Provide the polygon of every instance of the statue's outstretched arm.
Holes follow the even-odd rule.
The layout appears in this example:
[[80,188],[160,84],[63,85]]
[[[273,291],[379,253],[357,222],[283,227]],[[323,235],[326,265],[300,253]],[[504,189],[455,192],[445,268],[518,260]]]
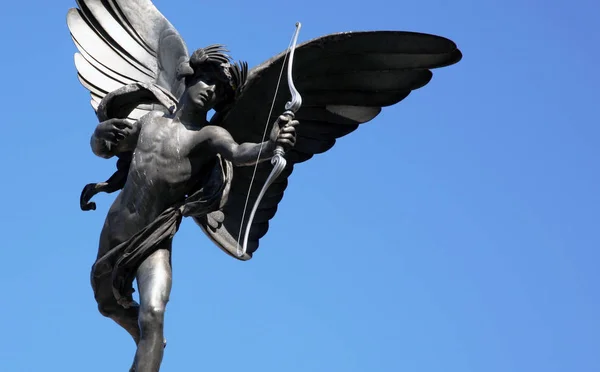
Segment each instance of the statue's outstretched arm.
[[294,127],[299,123],[296,121],[290,121],[286,116],[282,116],[274,123],[269,139],[261,143],[246,143],[238,144],[227,130],[218,126],[208,126],[203,129],[203,142],[206,141],[210,146],[212,151],[219,154],[225,159],[231,161],[234,166],[245,166],[252,165],[270,159],[273,155],[273,151],[277,146],[281,146],[286,149],[292,147],[296,140]]
[[261,162],[271,157],[275,146],[270,140],[262,143],[246,143],[238,144],[226,129],[216,126],[208,126],[202,129],[201,143],[206,142],[210,148],[211,152],[221,155],[224,159],[229,161],[235,166],[241,166],[254,165],[257,161]]
[[101,122],[96,128],[91,137],[90,143],[93,153],[98,156],[104,158],[110,158],[120,153],[134,151],[140,131],[141,125],[139,120],[132,123],[125,119],[119,119],[115,118]]

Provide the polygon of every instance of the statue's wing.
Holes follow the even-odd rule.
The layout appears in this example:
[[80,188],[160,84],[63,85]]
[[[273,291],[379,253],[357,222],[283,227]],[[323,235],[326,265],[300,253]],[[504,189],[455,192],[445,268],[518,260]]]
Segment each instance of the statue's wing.
[[[264,236],[283,196],[294,166],[332,148],[338,138],[353,132],[359,125],[375,118],[383,107],[398,103],[413,91],[426,85],[432,77],[430,69],[448,66],[458,62],[463,57],[454,42],[438,36],[404,32],[358,32],[328,35],[305,43],[297,47],[293,66],[294,82],[303,99],[303,104],[295,117],[301,122],[297,129],[297,141],[295,147],[286,154],[287,167],[267,191],[255,215],[248,242],[248,254],[240,259],[248,260],[258,247],[260,238]],[[250,70],[243,95],[222,122],[238,142],[261,142],[266,123],[270,127],[283,108],[290,95],[284,76],[278,95],[275,99],[272,117],[268,117],[285,54],[285,52]],[[196,221],[216,244],[226,252],[235,257],[238,238],[241,245],[246,221],[258,194],[271,170],[270,161],[259,164],[250,190],[254,167],[235,167],[228,199],[222,209]]]
[[[81,84],[90,91],[92,105],[95,111],[102,100],[106,95],[128,84],[135,83],[157,84],[176,99],[179,98],[184,89],[183,82],[176,79],[176,70],[180,63],[189,57],[186,45],[177,31],[157,9],[150,0],[77,0],[78,8],[70,9],[67,16],[67,23],[74,42],[79,52],[75,54],[75,63]],[[131,119],[137,119],[152,110],[152,106],[139,105],[128,114]]]

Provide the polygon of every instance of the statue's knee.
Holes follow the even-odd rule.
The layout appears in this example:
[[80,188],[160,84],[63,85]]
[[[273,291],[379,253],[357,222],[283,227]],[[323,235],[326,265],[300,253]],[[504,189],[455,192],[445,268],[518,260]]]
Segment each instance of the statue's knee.
[[109,317],[117,312],[117,307],[116,309],[117,304],[113,304],[104,302],[99,302],[98,305],[98,309],[100,313],[101,314],[106,317]]
[[150,326],[160,324],[162,324],[164,320],[165,309],[165,305],[151,305],[149,306],[143,306],[140,309],[139,318],[140,324],[142,327],[146,326]]

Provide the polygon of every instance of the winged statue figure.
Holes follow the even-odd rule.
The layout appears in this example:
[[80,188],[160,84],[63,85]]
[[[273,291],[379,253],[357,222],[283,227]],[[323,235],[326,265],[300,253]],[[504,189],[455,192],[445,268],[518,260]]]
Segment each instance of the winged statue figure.
[[[463,57],[455,43],[446,38],[429,34],[395,31],[348,32],[327,35],[297,45],[299,23],[290,48],[249,70],[246,62],[234,62],[223,45],[215,44],[189,52],[180,34],[149,0],[77,0],[77,7],[68,10],[67,23],[77,51],[74,60],[79,80],[89,93],[98,122],[90,141],[92,152],[102,158],[116,158],[116,171],[107,181],[87,184],[80,195],[81,210],[95,210],[96,206],[91,200],[94,194],[119,192],[108,212],[100,237],[98,256],[92,267],[91,283],[100,314],[112,319],[130,333],[138,346],[131,371],[159,371],[166,342],[163,335],[164,316],[171,289],[171,243],[183,217],[191,217],[215,245],[234,258],[245,261],[251,259],[276,212],[295,166],[331,149],[337,140],[377,117],[384,108],[404,100],[411,92],[428,84],[432,77],[432,70],[457,63]],[[277,89],[287,66],[287,89]],[[138,285],[139,303],[133,300],[133,281]]]

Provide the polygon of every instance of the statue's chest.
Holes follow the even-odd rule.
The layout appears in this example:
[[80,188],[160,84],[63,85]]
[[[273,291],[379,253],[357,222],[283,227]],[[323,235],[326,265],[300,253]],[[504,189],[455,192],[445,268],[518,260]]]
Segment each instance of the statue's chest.
[[192,137],[186,129],[168,122],[162,122],[162,120],[153,120],[143,127],[138,142],[137,150],[149,156],[157,156],[166,159],[174,160],[178,159],[187,158],[190,152],[191,147]]
[[158,121],[159,122],[146,123],[142,128],[131,166],[138,175],[142,175],[144,184],[153,186],[168,185],[169,189],[177,190],[188,182],[192,174],[192,167],[189,157],[190,152],[191,136],[171,123]]

